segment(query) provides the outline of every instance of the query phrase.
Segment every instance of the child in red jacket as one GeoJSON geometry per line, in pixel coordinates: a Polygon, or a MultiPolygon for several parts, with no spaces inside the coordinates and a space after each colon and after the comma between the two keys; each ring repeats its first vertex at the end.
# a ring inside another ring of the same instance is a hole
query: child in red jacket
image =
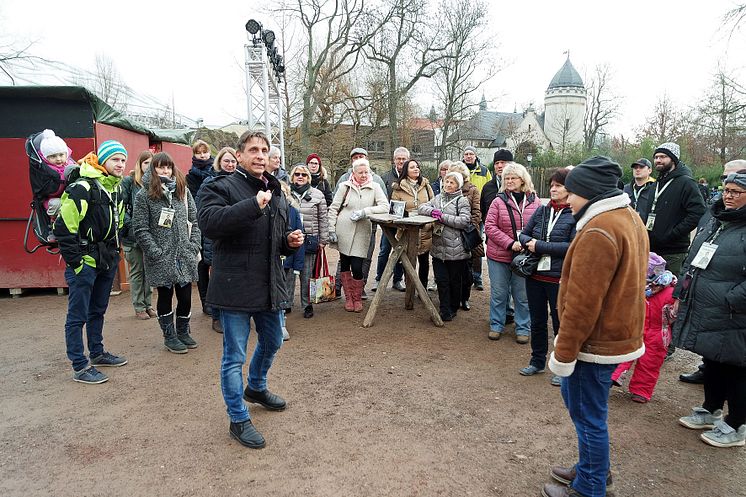
{"type": "MultiPolygon", "coordinates": [[[[640,403],[647,403],[651,398],[659,376],[671,338],[671,327],[673,323],[671,312],[674,302],[673,291],[678,279],[669,271],[665,270],[666,261],[655,253],[651,251],[649,258],[646,291],[646,310],[644,330],[645,354],[639,358],[629,383],[629,391],[632,395],[631,400],[640,403]]],[[[629,361],[618,365],[612,376],[613,385],[620,386],[619,378],[630,369],[633,361],[629,361]]]]}

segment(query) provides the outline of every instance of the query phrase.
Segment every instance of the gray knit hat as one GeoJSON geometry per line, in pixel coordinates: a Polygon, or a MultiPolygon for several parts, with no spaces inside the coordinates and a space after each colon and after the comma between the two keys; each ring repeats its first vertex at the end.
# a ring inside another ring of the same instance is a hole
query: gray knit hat
{"type": "Polygon", "coordinates": [[[471,146],[466,146],[464,149],[464,153],[468,151],[470,151],[477,155],[477,151],[475,147],[471,146]]]}
{"type": "Polygon", "coordinates": [[[673,142],[667,142],[658,146],[654,151],[654,155],[658,153],[663,153],[669,156],[673,161],[675,165],[678,165],[680,158],[680,149],[679,145],[673,142]]]}

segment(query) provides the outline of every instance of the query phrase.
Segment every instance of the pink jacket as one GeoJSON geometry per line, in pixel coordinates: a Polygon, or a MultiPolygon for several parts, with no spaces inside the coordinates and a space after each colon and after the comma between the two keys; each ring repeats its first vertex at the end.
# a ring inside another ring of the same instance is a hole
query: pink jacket
{"type": "MultiPolygon", "coordinates": [[[[516,238],[513,233],[509,214],[504,199],[508,198],[507,193],[500,193],[493,201],[489,208],[485,222],[485,233],[487,240],[487,249],[486,254],[489,259],[510,264],[513,254],[511,247],[516,238]]],[[[508,203],[512,211],[518,234],[522,229],[541,204],[537,196],[533,193],[526,193],[526,201],[522,217],[511,197],[508,203]]]]}

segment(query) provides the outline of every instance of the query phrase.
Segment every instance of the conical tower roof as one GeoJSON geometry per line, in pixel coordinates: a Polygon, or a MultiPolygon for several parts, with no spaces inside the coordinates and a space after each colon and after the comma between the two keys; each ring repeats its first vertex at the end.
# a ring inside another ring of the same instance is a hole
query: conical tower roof
{"type": "Polygon", "coordinates": [[[567,60],[559,71],[555,75],[552,79],[547,90],[563,87],[573,87],[584,88],[584,84],[582,79],[579,74],[570,61],[569,56],[568,56],[567,60]]]}

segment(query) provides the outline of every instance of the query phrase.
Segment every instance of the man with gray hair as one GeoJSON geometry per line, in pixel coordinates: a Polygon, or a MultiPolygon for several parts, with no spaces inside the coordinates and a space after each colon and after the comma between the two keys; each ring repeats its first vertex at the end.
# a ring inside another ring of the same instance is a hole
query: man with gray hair
{"type": "Polygon", "coordinates": [[[267,168],[268,172],[277,178],[277,179],[286,183],[290,183],[289,177],[286,170],[282,166],[282,157],[281,150],[275,146],[271,146],[269,153],[269,160],[267,164],[267,168]]]}
{"type": "MultiPolygon", "coordinates": [[[[393,161],[391,169],[385,173],[382,177],[386,185],[386,191],[388,199],[391,199],[394,183],[398,182],[400,173],[405,162],[410,159],[410,153],[408,149],[404,147],[397,147],[393,153],[393,161]]],[[[392,247],[386,236],[382,236],[379,251],[375,281],[371,290],[376,291],[379,282],[382,276],[389,258],[392,247]]],[[[397,262],[394,271],[392,288],[404,292],[406,288],[403,282],[404,271],[401,262],[397,262]]]]}

